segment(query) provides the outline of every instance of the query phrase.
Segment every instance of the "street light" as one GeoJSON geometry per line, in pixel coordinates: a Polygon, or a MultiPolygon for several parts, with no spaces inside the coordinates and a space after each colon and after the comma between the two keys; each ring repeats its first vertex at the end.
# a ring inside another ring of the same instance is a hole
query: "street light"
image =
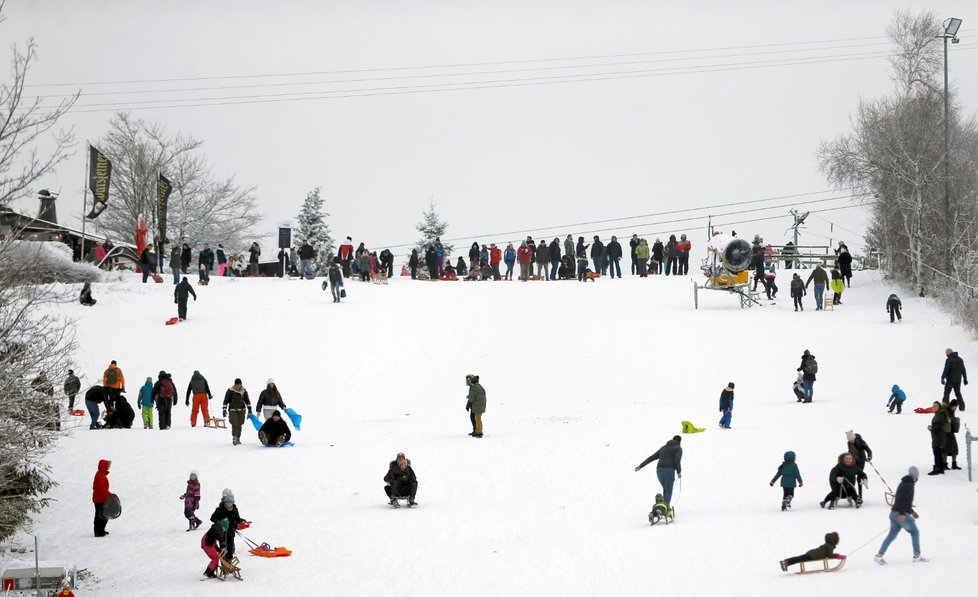
{"type": "MultiPolygon", "coordinates": [[[[960,18],[950,18],[945,21],[943,34],[937,36],[943,38],[944,46],[944,154],[943,158],[944,164],[944,195],[946,227],[946,238],[951,239],[951,225],[949,191],[949,126],[948,61],[948,40],[955,44],[960,41],[956,36],[962,22],[960,18]]],[[[948,248],[945,266],[950,272],[950,248],[948,248]]]]}

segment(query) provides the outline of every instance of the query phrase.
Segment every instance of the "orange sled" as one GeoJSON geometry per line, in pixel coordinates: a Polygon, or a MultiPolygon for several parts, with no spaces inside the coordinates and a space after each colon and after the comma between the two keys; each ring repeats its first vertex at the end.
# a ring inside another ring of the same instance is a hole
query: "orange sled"
{"type": "Polygon", "coordinates": [[[271,548],[268,544],[263,543],[262,545],[253,549],[249,550],[252,555],[271,558],[280,557],[285,557],[289,556],[293,553],[286,548],[282,547],[271,548]]]}

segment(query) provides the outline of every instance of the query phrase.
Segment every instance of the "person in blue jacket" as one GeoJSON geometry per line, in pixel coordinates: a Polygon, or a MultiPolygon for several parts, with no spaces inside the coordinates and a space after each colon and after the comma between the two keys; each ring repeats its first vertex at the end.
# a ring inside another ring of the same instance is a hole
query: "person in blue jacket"
{"type": "Polygon", "coordinates": [[[512,281],[514,266],[517,258],[515,250],[512,243],[508,243],[503,256],[503,260],[506,266],[506,271],[504,279],[512,281]]]}
{"type": "Polygon", "coordinates": [[[802,487],[803,483],[799,468],[795,462],[796,456],[793,451],[788,451],[784,453],[784,460],[777,470],[776,474],[768,484],[773,487],[774,483],[780,478],[780,485],[783,490],[782,511],[789,509],[794,495],[794,490],[795,486],[802,487]]]}
{"type": "Polygon", "coordinates": [[[891,390],[891,394],[888,400],[888,412],[893,413],[895,408],[897,414],[901,414],[902,410],[902,405],[906,398],[905,393],[898,385],[894,384],[891,390]]]}
{"type": "Polygon", "coordinates": [[[139,391],[137,401],[137,406],[140,407],[142,421],[144,425],[144,429],[153,429],[153,410],[154,406],[153,389],[154,384],[151,377],[147,377],[145,382],[139,391]]]}

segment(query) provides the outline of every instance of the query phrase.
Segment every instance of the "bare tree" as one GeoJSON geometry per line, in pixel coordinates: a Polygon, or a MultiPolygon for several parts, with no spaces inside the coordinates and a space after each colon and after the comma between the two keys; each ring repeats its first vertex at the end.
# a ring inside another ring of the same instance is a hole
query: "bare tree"
{"type": "Polygon", "coordinates": [[[97,144],[113,163],[112,197],[106,210],[97,222],[100,228],[119,238],[133,238],[138,217],[144,215],[151,230],[158,230],[157,195],[158,176],[162,172],[173,184],[173,193],[169,199],[167,219],[167,235],[172,241],[188,242],[192,247],[204,242],[225,243],[231,248],[242,248],[253,238],[253,228],[262,215],[258,211],[255,187],[240,187],[232,176],[220,180],[214,176],[206,160],[200,152],[204,142],[187,135],[169,133],[161,124],[134,119],[127,113],[119,112],[110,120],[109,131],[97,144]]]}

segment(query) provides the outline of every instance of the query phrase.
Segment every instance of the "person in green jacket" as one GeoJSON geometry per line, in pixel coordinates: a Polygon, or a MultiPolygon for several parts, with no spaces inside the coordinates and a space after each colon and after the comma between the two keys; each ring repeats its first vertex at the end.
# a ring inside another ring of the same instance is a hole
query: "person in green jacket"
{"type": "Polygon", "coordinates": [[[792,557],[781,561],[780,564],[782,571],[787,571],[789,566],[800,562],[817,561],[827,559],[834,559],[845,560],[847,556],[833,553],[840,541],[838,532],[830,532],[825,535],[825,543],[821,546],[808,551],[803,555],[792,557]]]}
{"type": "Polygon", "coordinates": [[[776,474],[768,484],[773,487],[776,480],[781,479],[780,484],[783,490],[782,511],[786,511],[790,507],[794,494],[794,490],[795,486],[802,487],[803,483],[799,468],[795,462],[796,454],[792,451],[788,451],[784,453],[784,460],[777,470],[776,474]]]}
{"type": "Polygon", "coordinates": [[[483,438],[482,416],[486,409],[486,394],[484,388],[479,384],[479,375],[469,374],[466,377],[466,383],[469,388],[467,398],[466,409],[470,414],[470,420],[474,430],[468,435],[478,438],[483,438]]]}
{"type": "Polygon", "coordinates": [[[650,257],[650,250],[646,240],[645,239],[641,239],[635,249],[636,266],[638,275],[641,277],[647,277],[647,271],[646,269],[648,261],[650,257]]]}

